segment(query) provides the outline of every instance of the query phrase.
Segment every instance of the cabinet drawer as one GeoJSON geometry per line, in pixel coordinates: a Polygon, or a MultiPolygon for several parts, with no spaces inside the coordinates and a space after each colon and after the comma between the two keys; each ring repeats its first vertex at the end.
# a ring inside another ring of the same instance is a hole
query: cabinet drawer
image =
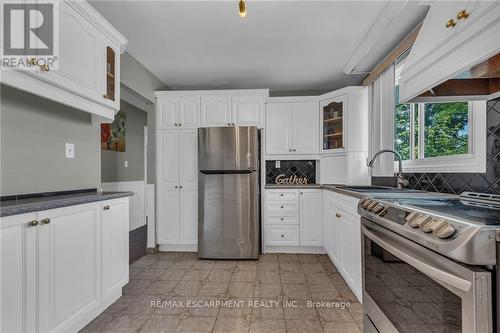
{"type": "Polygon", "coordinates": [[[266,220],[266,224],[271,225],[298,225],[299,223],[299,215],[297,214],[268,214],[266,220]]]}
{"type": "Polygon", "coordinates": [[[299,226],[267,226],[267,231],[266,236],[267,245],[298,246],[299,244],[299,226]]]}
{"type": "Polygon", "coordinates": [[[298,196],[299,190],[292,189],[290,190],[267,190],[266,194],[267,194],[266,200],[269,201],[276,201],[274,200],[285,201],[283,200],[289,201],[298,200],[298,196]]]}
{"type": "Polygon", "coordinates": [[[298,202],[290,202],[282,201],[284,202],[274,201],[270,201],[272,202],[267,202],[267,212],[270,213],[283,213],[287,212],[294,213],[299,211],[299,206],[298,202]]]}

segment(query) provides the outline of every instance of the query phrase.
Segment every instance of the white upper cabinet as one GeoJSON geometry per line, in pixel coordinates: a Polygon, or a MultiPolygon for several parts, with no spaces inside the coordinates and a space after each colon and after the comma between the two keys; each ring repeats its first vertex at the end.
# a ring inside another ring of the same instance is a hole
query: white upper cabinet
{"type": "Polygon", "coordinates": [[[266,105],[266,121],[265,125],[266,135],[266,149],[265,153],[269,155],[276,154],[286,155],[295,154],[300,155],[315,154],[319,154],[318,138],[319,134],[318,107],[318,102],[314,102],[290,101],[286,98],[272,98],[266,105]]]}
{"type": "Polygon", "coordinates": [[[175,97],[171,98],[162,98],[157,100],[156,107],[156,126],[158,130],[168,129],[172,129],[177,128],[178,121],[179,115],[179,99],[175,97]]]}
{"type": "Polygon", "coordinates": [[[500,52],[500,41],[499,37],[500,25],[500,2],[496,1],[433,1],[401,73],[399,84],[400,101],[404,102],[414,99],[424,92],[449,79],[453,78],[477,64],[500,52]]]}
{"type": "Polygon", "coordinates": [[[198,128],[200,124],[200,96],[184,96],[182,97],[167,97],[158,99],[156,104],[157,122],[157,129],[161,130],[164,129],[189,129],[198,128]]]}
{"type": "Polygon", "coordinates": [[[179,109],[178,107],[179,112],[178,119],[179,127],[185,129],[195,129],[199,127],[200,123],[200,97],[196,96],[187,96],[179,98],[179,109]]]}
{"type": "Polygon", "coordinates": [[[230,126],[232,125],[231,114],[231,97],[226,95],[209,95],[201,97],[201,126],[204,127],[230,126]]]}
{"type": "Polygon", "coordinates": [[[232,123],[235,123],[236,126],[254,126],[263,127],[264,117],[264,100],[262,96],[233,96],[232,99],[232,123]]]}
{"type": "Polygon", "coordinates": [[[86,1],[59,1],[59,25],[58,29],[59,47],[59,53],[57,57],[57,68],[41,66],[33,71],[3,71],[2,76],[2,83],[90,113],[108,120],[113,120],[115,112],[120,108],[120,54],[125,51],[128,41],[86,1]]]}

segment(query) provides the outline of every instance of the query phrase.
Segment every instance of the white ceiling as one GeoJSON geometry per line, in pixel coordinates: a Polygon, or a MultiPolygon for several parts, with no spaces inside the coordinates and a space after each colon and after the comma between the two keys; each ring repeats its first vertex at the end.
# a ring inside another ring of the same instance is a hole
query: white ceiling
{"type": "MultiPolygon", "coordinates": [[[[247,1],[248,16],[243,19],[238,16],[238,0],[227,1],[93,1],[92,5],[120,31],[129,39],[128,52],[160,79],[171,89],[207,89],[270,88],[272,92],[295,91],[325,91],[358,84],[365,75],[347,75],[342,69],[384,8],[388,1],[247,1]]],[[[356,72],[367,70],[379,61],[425,14],[425,8],[412,3],[410,10],[403,11],[391,29],[363,61],[356,68],[356,72]]]]}

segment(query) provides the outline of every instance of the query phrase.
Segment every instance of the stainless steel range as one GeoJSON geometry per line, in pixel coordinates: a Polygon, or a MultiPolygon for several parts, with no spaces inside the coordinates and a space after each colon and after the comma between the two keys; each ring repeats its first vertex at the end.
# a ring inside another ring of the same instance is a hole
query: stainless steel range
{"type": "Polygon", "coordinates": [[[423,196],[415,197],[402,195],[398,198],[381,199],[363,198],[357,207],[361,217],[363,240],[363,304],[365,315],[365,332],[492,332],[497,329],[498,284],[496,279],[500,229],[500,196],[465,192],[460,196],[423,196]]]}

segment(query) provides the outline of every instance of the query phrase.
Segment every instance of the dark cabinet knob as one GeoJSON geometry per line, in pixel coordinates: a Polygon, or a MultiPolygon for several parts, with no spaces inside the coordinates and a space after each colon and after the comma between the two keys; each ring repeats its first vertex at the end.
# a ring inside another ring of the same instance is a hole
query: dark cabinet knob
{"type": "Polygon", "coordinates": [[[51,222],[50,218],[46,218],[42,220],[41,223],[44,224],[49,224],[51,222]]]}
{"type": "Polygon", "coordinates": [[[111,206],[107,205],[103,207],[104,210],[108,210],[111,208],[109,207],[111,206]]]}

